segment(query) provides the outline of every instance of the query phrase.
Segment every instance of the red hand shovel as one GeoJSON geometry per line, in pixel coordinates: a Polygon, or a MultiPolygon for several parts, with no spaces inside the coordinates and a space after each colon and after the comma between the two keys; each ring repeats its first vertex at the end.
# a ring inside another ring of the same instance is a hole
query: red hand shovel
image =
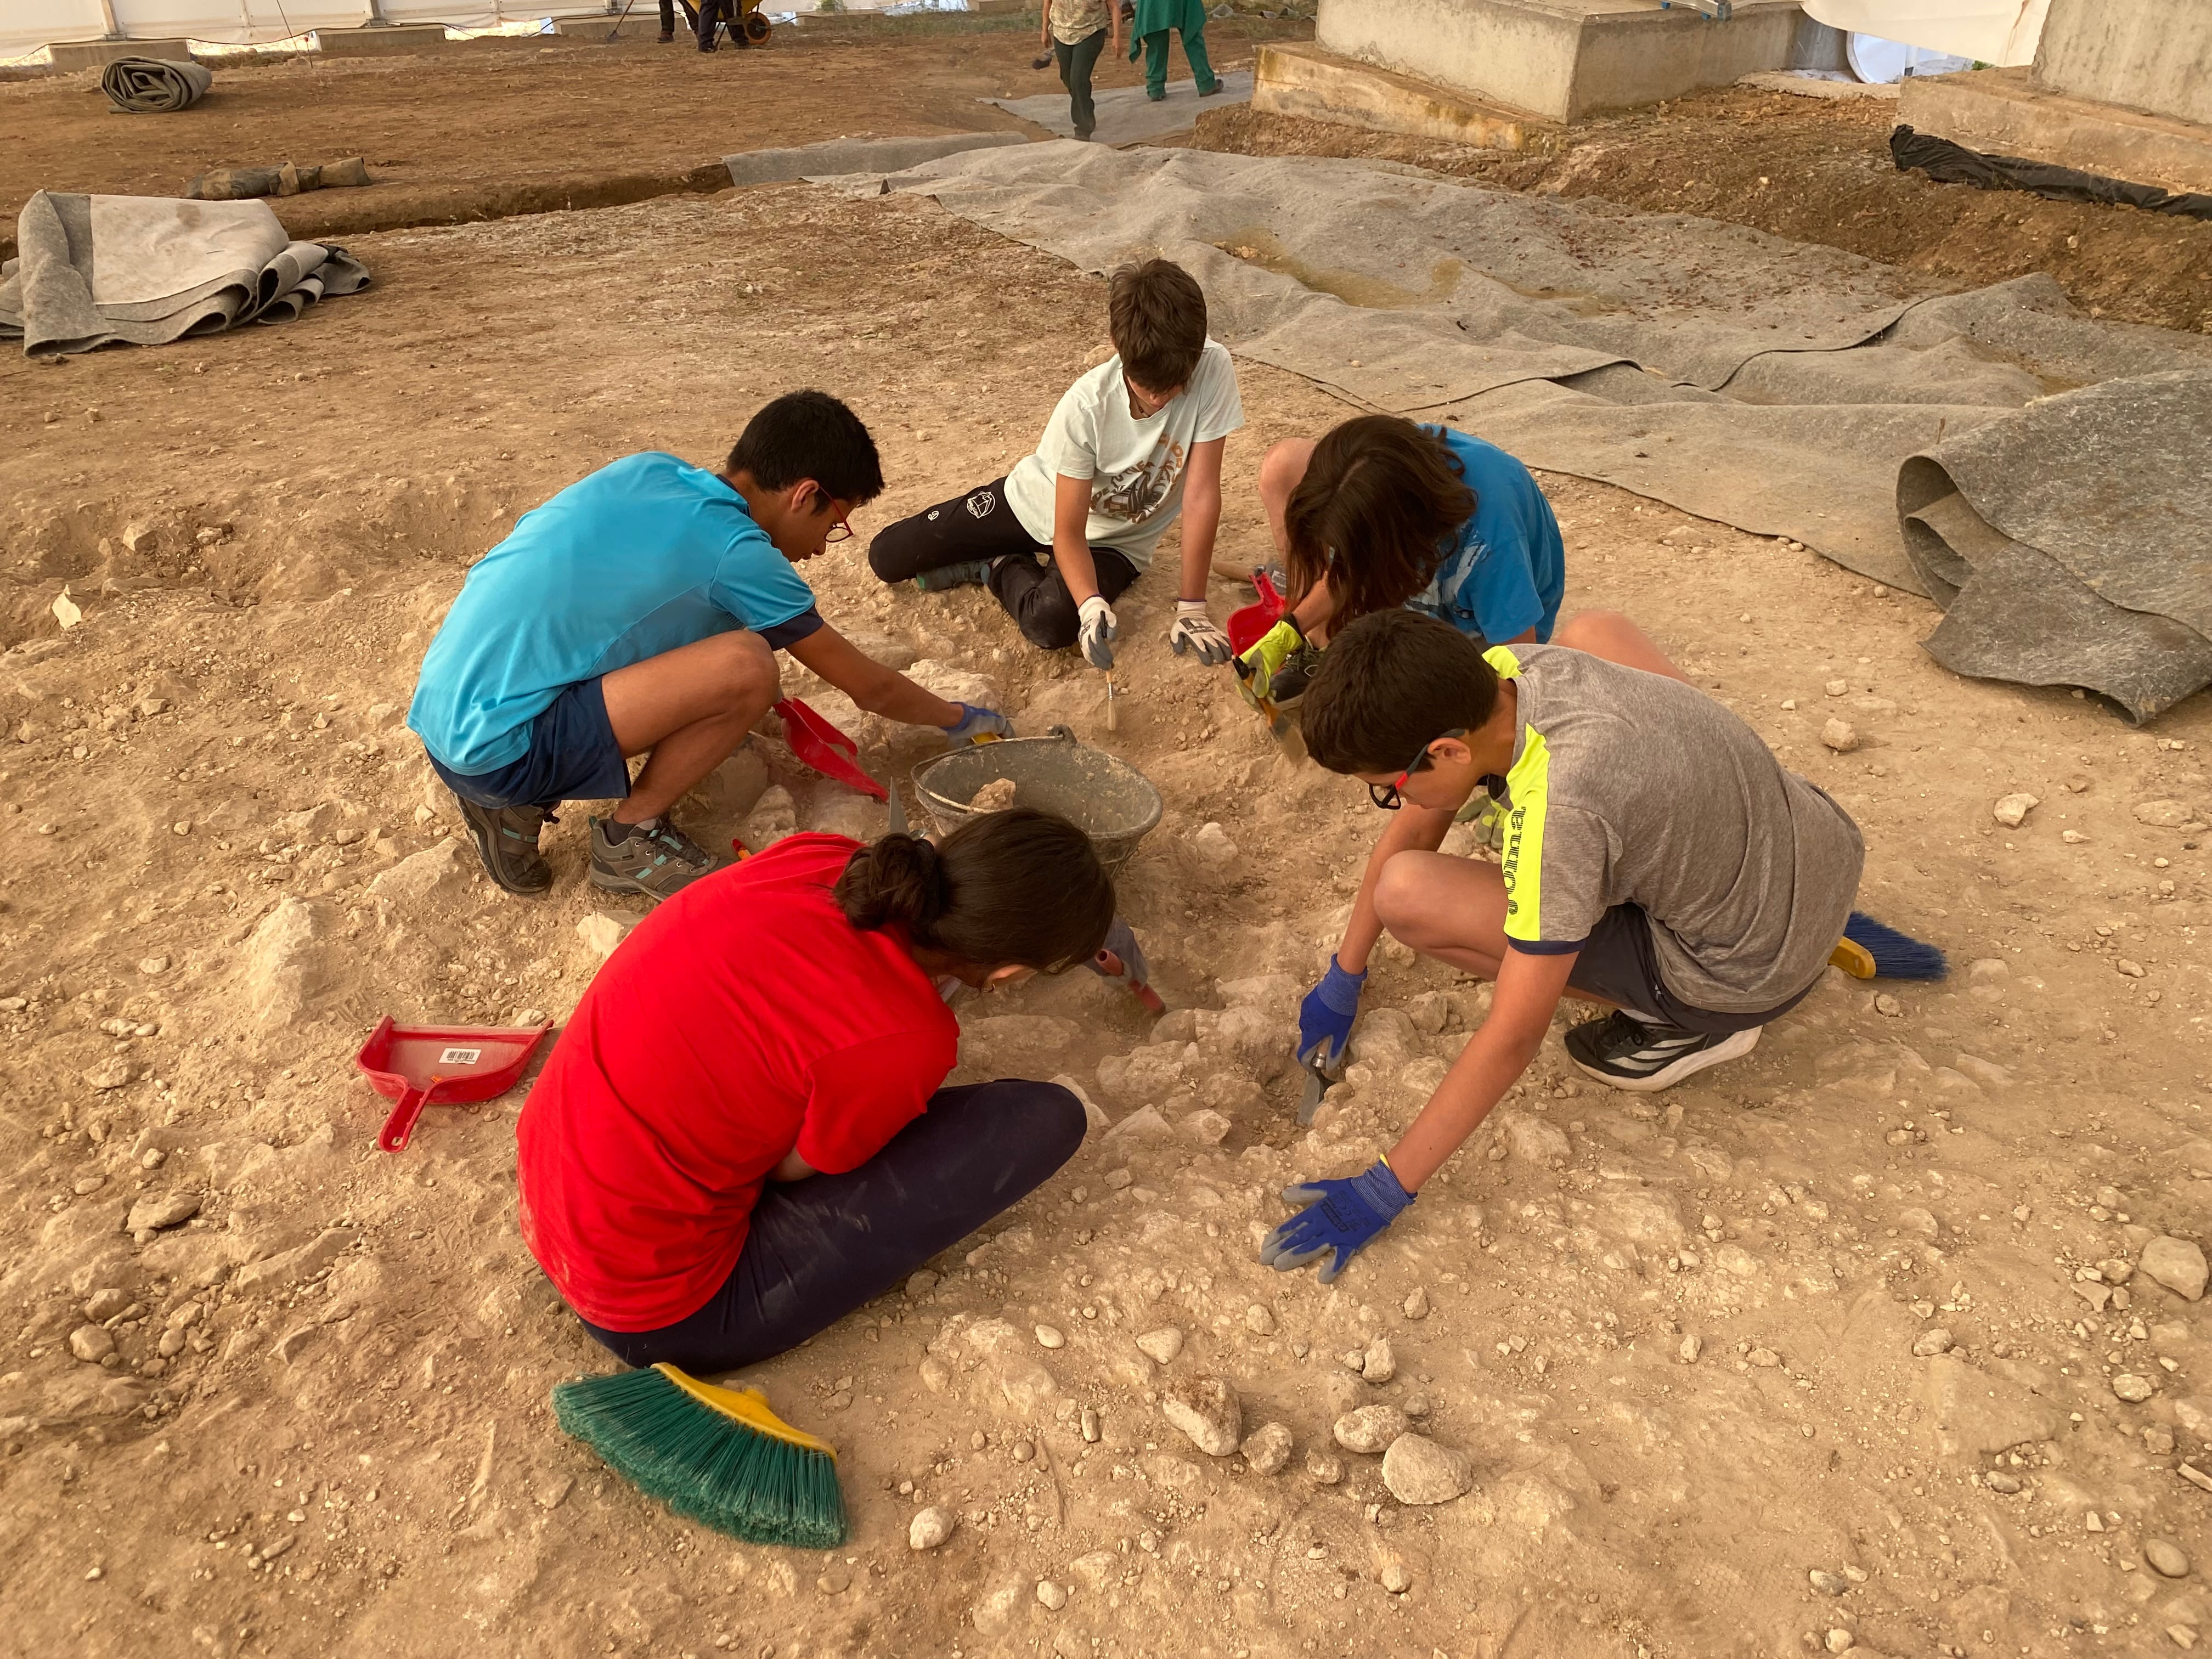
{"type": "Polygon", "coordinates": [[[786,742],[799,761],[814,769],[879,800],[886,799],[886,790],[857,764],[857,744],[839,728],[798,698],[785,698],[774,704],[773,708],[783,720],[786,742]]]}
{"type": "Polygon", "coordinates": [[[376,1139],[380,1150],[397,1153],[407,1146],[422,1109],[429,1104],[464,1104],[488,1100],[505,1092],[517,1082],[551,1024],[550,1021],[533,1028],[465,1028],[398,1026],[387,1016],[374,1030],[356,1056],[356,1062],[377,1092],[397,1103],[376,1139]]]}

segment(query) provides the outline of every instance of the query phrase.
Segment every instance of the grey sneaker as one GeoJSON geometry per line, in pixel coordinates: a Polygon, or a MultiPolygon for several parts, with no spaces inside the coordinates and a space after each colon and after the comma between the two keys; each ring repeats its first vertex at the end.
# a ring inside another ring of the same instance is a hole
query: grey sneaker
{"type": "Polygon", "coordinates": [[[939,592],[968,585],[983,585],[988,581],[991,568],[989,561],[975,561],[946,566],[917,574],[914,580],[917,590],[923,592],[939,592]]]}
{"type": "Polygon", "coordinates": [[[502,888],[519,896],[537,896],[546,893],[552,883],[552,871],[538,849],[541,826],[556,821],[551,812],[535,805],[491,809],[455,795],[462,817],[488,873],[502,888]]]}
{"type": "Polygon", "coordinates": [[[639,893],[657,902],[729,862],[700,847],[665,817],[651,830],[631,829],[623,841],[610,840],[608,819],[592,818],[589,878],[595,885],[611,891],[639,893]]]}

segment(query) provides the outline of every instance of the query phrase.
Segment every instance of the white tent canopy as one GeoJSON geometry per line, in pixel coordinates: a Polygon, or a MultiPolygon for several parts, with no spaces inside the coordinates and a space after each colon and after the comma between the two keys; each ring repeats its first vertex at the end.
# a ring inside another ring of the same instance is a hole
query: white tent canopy
{"type": "Polygon", "coordinates": [[[1917,47],[2000,66],[2022,65],[2033,63],[2050,0],[1802,0],[1803,10],[1817,21],[1847,33],[1862,33],[1917,47]]]}

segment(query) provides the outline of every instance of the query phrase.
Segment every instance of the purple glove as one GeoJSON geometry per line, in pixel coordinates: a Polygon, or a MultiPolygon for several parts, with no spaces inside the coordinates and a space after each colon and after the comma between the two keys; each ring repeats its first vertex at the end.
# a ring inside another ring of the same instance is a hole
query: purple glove
{"type": "Polygon", "coordinates": [[[1291,1271],[1334,1251],[1317,1275],[1322,1284],[1333,1282],[1352,1259],[1413,1201],[1385,1160],[1379,1160],[1354,1178],[1322,1180],[1285,1188],[1284,1202],[1304,1207],[1270,1232],[1261,1249],[1260,1261],[1279,1271],[1291,1271]]]}

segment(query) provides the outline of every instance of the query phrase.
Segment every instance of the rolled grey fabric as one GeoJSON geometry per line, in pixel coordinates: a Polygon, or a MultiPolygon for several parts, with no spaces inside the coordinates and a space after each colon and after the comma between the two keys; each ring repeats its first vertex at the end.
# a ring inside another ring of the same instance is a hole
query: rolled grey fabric
{"type": "Polygon", "coordinates": [[[123,112],[174,112],[190,107],[208,92],[212,82],[212,71],[197,63],[143,58],[125,58],[110,62],[102,72],[101,85],[114,110],[123,112]]]}

